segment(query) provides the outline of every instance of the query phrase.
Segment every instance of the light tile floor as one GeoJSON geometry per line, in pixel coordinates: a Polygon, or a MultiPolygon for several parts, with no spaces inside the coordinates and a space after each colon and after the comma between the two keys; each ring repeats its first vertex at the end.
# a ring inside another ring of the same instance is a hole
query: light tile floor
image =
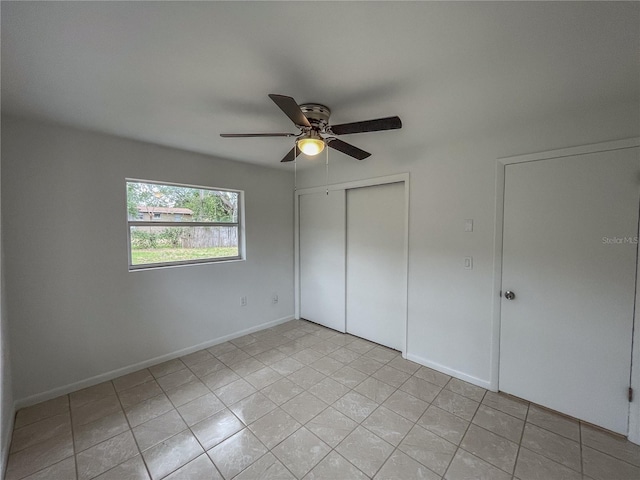
{"type": "Polygon", "coordinates": [[[292,321],[21,410],[17,414],[5,480],[48,480],[227,479],[396,479],[579,480],[640,480],[640,447],[597,429],[517,399],[490,392],[401,358],[398,352],[303,321],[292,321]]]}

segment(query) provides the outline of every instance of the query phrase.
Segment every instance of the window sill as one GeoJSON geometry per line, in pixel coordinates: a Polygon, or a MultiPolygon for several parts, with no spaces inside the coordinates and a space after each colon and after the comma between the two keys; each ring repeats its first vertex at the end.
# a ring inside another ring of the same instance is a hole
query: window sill
{"type": "Polygon", "coordinates": [[[157,263],[152,264],[130,265],[128,267],[128,272],[135,272],[170,268],[183,267],[207,265],[215,264],[241,262],[245,261],[246,259],[242,257],[234,257],[232,258],[210,259],[204,259],[200,260],[179,262],[157,263]]]}

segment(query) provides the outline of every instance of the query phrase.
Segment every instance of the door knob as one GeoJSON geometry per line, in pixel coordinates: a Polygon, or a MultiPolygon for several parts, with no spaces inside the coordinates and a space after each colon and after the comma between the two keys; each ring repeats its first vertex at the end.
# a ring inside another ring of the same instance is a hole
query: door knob
{"type": "Polygon", "coordinates": [[[515,299],[515,293],[511,291],[506,291],[504,295],[507,300],[511,300],[515,299]]]}

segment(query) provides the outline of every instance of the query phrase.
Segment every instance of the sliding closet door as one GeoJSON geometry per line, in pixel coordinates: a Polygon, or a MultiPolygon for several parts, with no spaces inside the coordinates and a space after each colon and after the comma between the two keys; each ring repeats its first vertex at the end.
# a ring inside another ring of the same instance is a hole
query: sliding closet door
{"type": "Polygon", "coordinates": [[[406,307],[407,283],[405,247],[406,243],[405,208],[405,183],[392,183],[347,190],[347,331],[352,334],[398,350],[403,350],[406,321],[406,307]]]}
{"type": "Polygon", "coordinates": [[[300,310],[301,317],[339,331],[345,332],[345,214],[345,190],[334,191],[302,195],[299,196],[299,226],[300,310]]]}

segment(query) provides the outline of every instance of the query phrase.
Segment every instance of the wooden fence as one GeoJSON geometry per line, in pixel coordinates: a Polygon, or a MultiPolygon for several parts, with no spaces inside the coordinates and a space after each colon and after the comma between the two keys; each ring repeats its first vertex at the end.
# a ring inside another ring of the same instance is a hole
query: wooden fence
{"type": "Polygon", "coordinates": [[[180,237],[181,246],[184,248],[199,248],[222,247],[238,247],[238,227],[219,227],[202,227],[186,228],[184,232],[180,237]]]}

